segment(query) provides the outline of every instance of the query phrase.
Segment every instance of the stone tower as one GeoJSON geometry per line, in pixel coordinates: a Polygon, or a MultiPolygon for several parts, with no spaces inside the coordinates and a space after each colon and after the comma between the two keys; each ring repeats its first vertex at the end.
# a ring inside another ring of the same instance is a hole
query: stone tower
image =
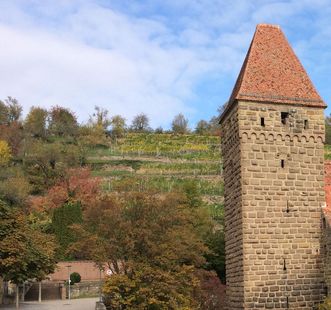
{"type": "Polygon", "coordinates": [[[325,203],[324,180],[324,110],[325,104],[317,92],[300,62],[294,53],[279,26],[261,24],[257,26],[256,31],[229,101],[220,119],[222,135],[221,142],[224,165],[225,197],[225,214],[227,297],[228,309],[313,309],[322,298],[323,290],[323,268],[320,256],[321,222],[321,206],[325,203]]]}

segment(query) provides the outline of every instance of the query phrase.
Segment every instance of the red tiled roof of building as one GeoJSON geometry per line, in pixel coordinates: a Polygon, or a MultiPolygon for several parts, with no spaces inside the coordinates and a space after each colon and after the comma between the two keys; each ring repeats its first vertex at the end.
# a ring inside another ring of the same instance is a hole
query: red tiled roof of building
{"type": "Polygon", "coordinates": [[[325,104],[313,85],[302,65],[289,44],[279,26],[263,24],[258,24],[249,49],[237,80],[228,104],[236,100],[243,100],[293,104],[298,104],[308,106],[325,107],[325,104]]]}
{"type": "Polygon", "coordinates": [[[331,161],[326,161],[325,164],[325,189],[326,205],[323,209],[323,212],[325,217],[328,221],[331,226],[331,161]]]}

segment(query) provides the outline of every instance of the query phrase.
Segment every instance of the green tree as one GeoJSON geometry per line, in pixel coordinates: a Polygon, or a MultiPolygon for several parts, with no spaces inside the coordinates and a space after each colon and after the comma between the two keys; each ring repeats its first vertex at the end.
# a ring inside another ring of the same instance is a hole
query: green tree
{"type": "Polygon", "coordinates": [[[45,138],[46,136],[46,122],[48,114],[47,110],[44,109],[39,107],[32,107],[24,122],[24,128],[26,132],[27,133],[33,137],[40,138],[45,138]]]}
{"type": "Polygon", "coordinates": [[[173,120],[172,123],[172,131],[176,134],[185,134],[189,132],[188,125],[188,121],[181,112],[180,114],[176,115],[173,120]]]}
{"type": "Polygon", "coordinates": [[[50,133],[56,136],[67,137],[67,136],[71,136],[73,137],[77,135],[78,127],[78,125],[76,117],[70,110],[63,107],[57,106],[53,107],[52,107],[49,113],[49,129],[50,133]]]}

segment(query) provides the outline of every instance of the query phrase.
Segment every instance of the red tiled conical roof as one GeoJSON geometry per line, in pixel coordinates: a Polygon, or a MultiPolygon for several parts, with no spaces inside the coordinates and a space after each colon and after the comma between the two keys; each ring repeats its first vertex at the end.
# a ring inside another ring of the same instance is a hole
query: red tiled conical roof
{"type": "Polygon", "coordinates": [[[316,90],[299,60],[290,46],[279,26],[263,24],[258,24],[249,49],[237,80],[228,104],[230,104],[235,100],[243,100],[304,105],[309,106],[324,107],[326,106],[316,90]]]}

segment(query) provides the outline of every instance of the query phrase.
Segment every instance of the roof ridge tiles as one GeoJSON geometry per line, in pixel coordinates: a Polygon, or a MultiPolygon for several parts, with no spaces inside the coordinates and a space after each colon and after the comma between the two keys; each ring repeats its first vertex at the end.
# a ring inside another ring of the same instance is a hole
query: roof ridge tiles
{"type": "Polygon", "coordinates": [[[261,23],[256,25],[258,26],[256,27],[268,27],[280,29],[280,25],[270,24],[261,23]]]}

